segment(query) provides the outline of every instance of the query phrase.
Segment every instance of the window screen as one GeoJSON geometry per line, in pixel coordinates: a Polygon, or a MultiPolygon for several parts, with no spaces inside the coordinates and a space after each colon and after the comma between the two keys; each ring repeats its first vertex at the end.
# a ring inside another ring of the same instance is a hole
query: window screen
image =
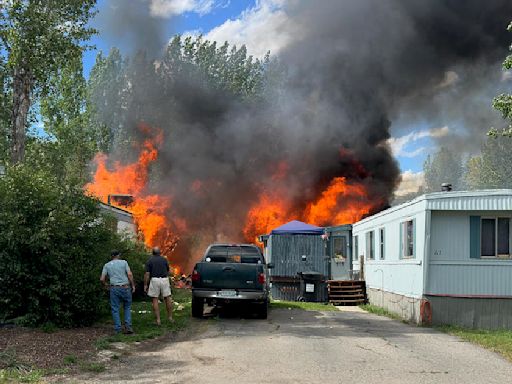
{"type": "Polygon", "coordinates": [[[401,256],[407,258],[414,258],[414,246],[415,238],[414,240],[415,233],[415,229],[414,220],[411,220],[400,223],[401,243],[401,256]]]}
{"type": "Polygon", "coordinates": [[[509,255],[509,234],[510,218],[498,218],[498,255],[509,255]]]}
{"type": "Polygon", "coordinates": [[[353,240],[354,246],[354,260],[358,260],[359,256],[359,241],[358,243],[359,236],[354,236],[353,240]]]}
{"type": "Polygon", "coordinates": [[[375,255],[375,248],[374,233],[375,232],[371,231],[366,233],[366,255],[368,259],[374,259],[375,255]]]}
{"type": "Polygon", "coordinates": [[[495,226],[496,220],[494,219],[482,219],[481,228],[481,256],[495,256],[496,254],[495,250],[496,240],[496,230],[495,226]]]}
{"type": "Polygon", "coordinates": [[[333,240],[333,251],[334,257],[338,257],[338,258],[342,257],[345,258],[346,256],[346,248],[347,250],[346,242],[346,238],[344,237],[334,237],[333,240]]]}
{"type": "Polygon", "coordinates": [[[412,220],[406,222],[406,256],[410,257],[414,256],[414,224],[412,220]]]}
{"type": "Polygon", "coordinates": [[[380,259],[384,259],[385,258],[385,254],[384,237],[384,228],[381,228],[379,231],[379,245],[380,259]]]}

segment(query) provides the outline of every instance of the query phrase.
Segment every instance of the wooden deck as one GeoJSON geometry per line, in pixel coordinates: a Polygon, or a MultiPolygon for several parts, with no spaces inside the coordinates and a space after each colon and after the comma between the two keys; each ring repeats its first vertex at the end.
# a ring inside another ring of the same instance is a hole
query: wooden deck
{"type": "Polygon", "coordinates": [[[353,306],[367,303],[366,288],[365,281],[353,280],[328,280],[328,296],[329,302],[335,305],[351,305],[353,306]]]}

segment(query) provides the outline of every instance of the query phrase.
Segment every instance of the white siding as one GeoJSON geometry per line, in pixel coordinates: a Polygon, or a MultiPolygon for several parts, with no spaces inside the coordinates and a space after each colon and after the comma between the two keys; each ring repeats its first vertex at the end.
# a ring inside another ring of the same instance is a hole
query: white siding
{"type": "Polygon", "coordinates": [[[441,212],[433,211],[431,218],[431,237],[430,260],[469,260],[470,251],[469,228],[469,218],[470,214],[456,211],[441,212]]]}
{"type": "MultiPolygon", "coordinates": [[[[368,287],[379,289],[411,297],[421,297],[423,290],[423,268],[425,236],[425,224],[426,220],[425,201],[417,200],[412,204],[408,204],[386,211],[386,214],[380,214],[364,220],[353,225],[353,236],[359,235],[359,255],[365,255],[365,267],[364,276],[368,287]],[[400,259],[400,223],[408,220],[415,220],[415,257],[411,259],[400,259]],[[365,240],[366,232],[375,231],[376,249],[375,260],[368,260],[366,253],[366,244],[365,240]],[[385,260],[379,260],[378,233],[380,228],[384,228],[385,236],[385,260]]],[[[354,270],[360,270],[359,260],[354,262],[354,270]]]]}
{"type": "Polygon", "coordinates": [[[512,296],[512,260],[503,260],[490,258],[476,259],[470,259],[470,216],[496,217],[511,216],[512,211],[500,211],[432,211],[431,228],[431,244],[428,263],[428,283],[424,294],[445,295],[478,296],[512,296]]]}

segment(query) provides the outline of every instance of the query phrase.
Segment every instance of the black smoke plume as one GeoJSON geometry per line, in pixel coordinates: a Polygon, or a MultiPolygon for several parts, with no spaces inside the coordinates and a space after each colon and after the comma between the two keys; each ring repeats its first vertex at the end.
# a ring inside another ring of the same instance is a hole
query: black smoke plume
{"type": "MultiPolygon", "coordinates": [[[[292,210],[300,212],[326,188],[334,177],[343,176],[353,183],[364,184],[377,212],[387,206],[400,179],[399,169],[387,143],[395,120],[413,121],[418,118],[435,124],[449,125],[455,122],[465,130],[446,138],[459,148],[479,140],[474,138],[487,130],[497,118],[488,104],[481,101],[481,95],[490,93],[487,84],[500,85],[499,62],[505,57],[510,40],[505,28],[512,17],[512,2],[508,0],[481,1],[477,0],[365,0],[327,1],[286,2],[285,11],[294,29],[294,39],[276,55],[280,65],[286,68],[286,78],[262,100],[247,102],[229,93],[210,87],[186,71],[171,75],[164,81],[155,74],[162,69],[162,60],[151,49],[148,56],[140,55],[131,62],[138,79],[131,84],[132,100],[126,111],[128,126],[135,128],[141,120],[163,129],[167,138],[151,183],[154,190],[174,197],[170,215],[186,219],[188,231],[176,253],[186,267],[191,253],[212,241],[241,241],[248,211],[263,190],[277,191],[292,202],[292,210]],[[288,167],[285,178],[277,182],[274,176],[277,167],[284,160],[288,167]],[[457,81],[447,83],[448,73],[456,73],[457,81]],[[193,191],[193,185],[200,186],[198,194],[193,191]]],[[[156,20],[146,12],[146,19],[137,21],[138,35],[154,34],[156,20]]],[[[133,24],[113,13],[112,27],[128,30],[133,24]]],[[[135,38],[132,42],[138,49],[147,48],[146,44],[135,38]]],[[[124,8],[129,9],[135,1],[124,1],[124,8]]]]}

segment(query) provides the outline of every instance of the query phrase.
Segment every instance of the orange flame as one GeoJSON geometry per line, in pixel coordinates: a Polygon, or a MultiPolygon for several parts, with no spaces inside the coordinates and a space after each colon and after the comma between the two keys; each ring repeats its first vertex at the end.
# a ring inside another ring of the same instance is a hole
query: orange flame
{"type": "Polygon", "coordinates": [[[97,154],[94,160],[97,166],[92,182],[85,186],[86,193],[97,197],[106,202],[110,194],[131,194],[134,198],[134,202],[127,208],[133,215],[138,230],[142,233],[145,244],[149,246],[161,245],[157,240],[161,229],[170,227],[164,212],[169,209],[171,202],[170,197],[163,196],[147,193],[146,188],[148,181],[149,166],[158,159],[158,148],[163,140],[163,134],[161,130],[153,130],[149,126],[142,124],[138,127],[145,134],[149,136],[142,144],[139,149],[140,151],[137,162],[130,164],[124,165],[116,161],[110,171],[107,166],[108,157],[103,154],[97,154]]]}
{"type": "Polygon", "coordinates": [[[259,200],[248,212],[245,226],[243,232],[245,239],[250,242],[258,241],[256,236],[268,233],[271,230],[293,219],[293,216],[289,213],[290,208],[286,201],[282,200],[277,193],[270,194],[264,193],[259,196],[259,200]]]}
{"type": "MultiPolygon", "coordinates": [[[[258,200],[253,205],[247,214],[245,227],[243,231],[245,239],[252,242],[258,235],[267,234],[273,229],[293,219],[301,220],[314,225],[321,226],[349,224],[361,220],[382,202],[370,199],[363,183],[349,183],[345,177],[335,177],[329,184],[314,200],[309,202],[302,208],[294,208],[292,202],[287,200],[287,194],[278,191],[286,191],[285,187],[273,186],[273,192],[264,191],[260,193],[258,200]]],[[[288,167],[285,162],[279,162],[276,173],[272,176],[272,180],[278,184],[286,179],[288,167]]],[[[358,173],[365,173],[363,166],[350,159],[358,173]]]]}
{"type": "Polygon", "coordinates": [[[369,200],[365,189],[363,185],[359,184],[352,185],[347,183],[345,177],[336,177],[330,183],[317,200],[308,204],[305,213],[305,221],[315,225],[322,226],[354,223],[369,213],[374,206],[369,200]]]}

